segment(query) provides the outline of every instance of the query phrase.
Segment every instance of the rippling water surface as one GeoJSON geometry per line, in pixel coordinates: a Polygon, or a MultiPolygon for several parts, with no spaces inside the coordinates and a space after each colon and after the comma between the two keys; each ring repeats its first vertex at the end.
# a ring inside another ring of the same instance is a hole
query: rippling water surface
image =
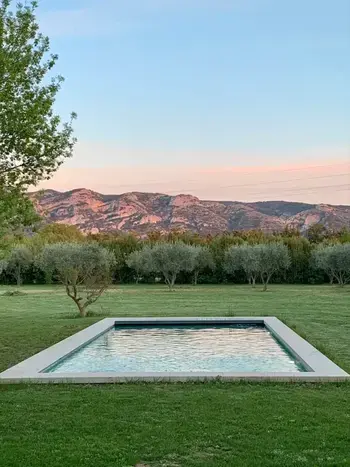
{"type": "Polygon", "coordinates": [[[58,364],[48,371],[53,372],[172,372],[194,372],[198,371],[223,372],[287,372],[304,371],[300,364],[279,344],[265,327],[254,325],[236,325],[210,326],[173,326],[145,327],[139,326],[119,327],[109,331],[58,364]]]}

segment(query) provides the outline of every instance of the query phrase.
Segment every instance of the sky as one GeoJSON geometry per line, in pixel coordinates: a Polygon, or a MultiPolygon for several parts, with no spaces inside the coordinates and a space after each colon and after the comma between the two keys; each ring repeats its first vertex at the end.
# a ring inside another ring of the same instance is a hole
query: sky
{"type": "Polygon", "coordinates": [[[190,193],[201,198],[249,201],[272,199],[281,199],[319,203],[350,204],[350,2],[345,0],[40,0],[38,14],[41,30],[51,38],[51,50],[60,56],[55,71],[67,78],[55,106],[59,114],[67,118],[72,110],[78,113],[75,129],[78,140],[72,159],[66,162],[55,176],[40,187],[62,190],[84,187],[105,193],[119,193],[129,191],[153,191],[169,193],[190,193]]]}

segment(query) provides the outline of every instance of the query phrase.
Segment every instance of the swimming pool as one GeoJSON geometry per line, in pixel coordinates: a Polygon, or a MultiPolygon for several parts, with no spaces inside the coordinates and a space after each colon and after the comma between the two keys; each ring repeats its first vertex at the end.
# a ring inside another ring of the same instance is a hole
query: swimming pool
{"type": "Polygon", "coordinates": [[[350,378],[348,374],[285,324],[275,317],[184,317],[129,318],[106,318],[6,370],[0,374],[0,383],[120,383],[132,381],[203,381],[218,379],[229,381],[240,380],[259,381],[263,380],[284,381],[342,381],[350,378]]]}
{"type": "Polygon", "coordinates": [[[273,337],[271,333],[264,325],[254,324],[231,324],[227,325],[129,326],[116,326],[46,371],[55,373],[78,372],[172,372],[176,371],[185,372],[286,372],[305,371],[304,367],[273,337]]]}

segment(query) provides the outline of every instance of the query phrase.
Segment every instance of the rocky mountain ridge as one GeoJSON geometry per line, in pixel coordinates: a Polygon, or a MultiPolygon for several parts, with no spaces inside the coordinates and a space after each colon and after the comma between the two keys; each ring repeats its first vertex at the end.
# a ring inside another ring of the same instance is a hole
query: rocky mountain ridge
{"type": "Polygon", "coordinates": [[[330,228],[339,229],[345,226],[350,228],[350,206],[335,206],[323,204],[318,205],[294,202],[270,201],[250,203],[230,201],[211,201],[201,200],[194,196],[182,194],[175,196],[158,193],[148,193],[134,192],[117,195],[105,195],[82,188],[64,192],[46,190],[30,195],[38,212],[49,222],[63,223],[75,225],[84,232],[90,233],[117,231],[132,231],[142,235],[155,230],[164,232],[174,229],[195,231],[201,234],[217,234],[225,231],[255,229],[261,229],[267,232],[283,230],[286,226],[304,231],[313,224],[320,223],[330,228]]]}

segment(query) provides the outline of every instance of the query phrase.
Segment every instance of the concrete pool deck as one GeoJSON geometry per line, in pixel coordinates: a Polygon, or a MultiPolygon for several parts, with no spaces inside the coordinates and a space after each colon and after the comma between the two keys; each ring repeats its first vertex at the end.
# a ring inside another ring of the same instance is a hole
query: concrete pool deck
{"type": "Polygon", "coordinates": [[[308,381],[312,382],[349,380],[350,376],[343,370],[291,329],[275,317],[196,317],[184,318],[106,318],[6,370],[0,374],[0,383],[81,383],[85,384],[98,383],[119,383],[133,381],[202,381],[216,379],[233,381],[238,380],[261,381],[308,381]],[[260,324],[265,326],[281,344],[283,344],[294,357],[301,362],[307,371],[303,372],[211,372],[146,372],[118,373],[114,372],[86,373],[44,373],[48,369],[117,325],[221,325],[223,324],[260,324]]]}

